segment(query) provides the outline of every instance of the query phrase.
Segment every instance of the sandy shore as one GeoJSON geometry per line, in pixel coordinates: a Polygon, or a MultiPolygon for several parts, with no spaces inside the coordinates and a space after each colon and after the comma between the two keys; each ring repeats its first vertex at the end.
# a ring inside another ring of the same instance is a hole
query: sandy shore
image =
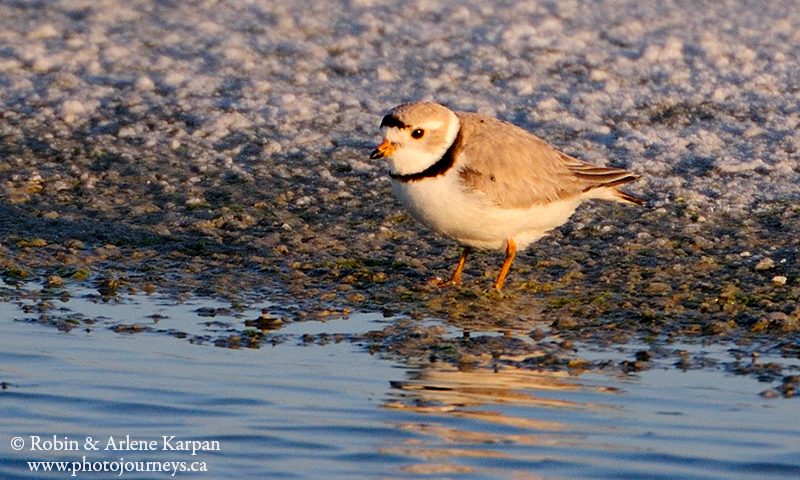
{"type": "Polygon", "coordinates": [[[275,302],[275,313],[294,320],[321,312],[377,310],[414,317],[434,317],[481,330],[553,328],[565,337],[616,343],[634,336],[667,341],[675,336],[736,341],[754,349],[791,347],[798,329],[799,155],[800,16],[793,2],[730,1],[699,4],[691,1],[441,2],[262,2],[76,1],[0,3],[0,268],[12,298],[18,283],[69,290],[70,282],[93,283],[110,293],[136,290],[190,292],[234,298],[254,294],[275,302]],[[501,263],[501,253],[477,254],[467,266],[464,288],[438,290],[425,281],[448,274],[459,254],[458,246],[417,226],[394,200],[383,165],[369,160],[383,112],[402,101],[432,99],[458,109],[486,112],[527,128],[568,153],[596,163],[628,168],[643,176],[629,191],[648,200],[648,208],[595,204],[582,207],[570,223],[517,257],[503,296],[488,291],[501,263]]]}

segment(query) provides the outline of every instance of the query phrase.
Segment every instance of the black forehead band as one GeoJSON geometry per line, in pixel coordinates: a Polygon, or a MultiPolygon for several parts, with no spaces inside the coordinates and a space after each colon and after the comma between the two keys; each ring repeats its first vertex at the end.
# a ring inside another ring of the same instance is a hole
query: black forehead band
{"type": "Polygon", "coordinates": [[[392,127],[396,127],[402,129],[408,128],[410,127],[396,117],[390,113],[383,117],[380,127],[382,128],[385,127],[389,128],[392,127]]]}

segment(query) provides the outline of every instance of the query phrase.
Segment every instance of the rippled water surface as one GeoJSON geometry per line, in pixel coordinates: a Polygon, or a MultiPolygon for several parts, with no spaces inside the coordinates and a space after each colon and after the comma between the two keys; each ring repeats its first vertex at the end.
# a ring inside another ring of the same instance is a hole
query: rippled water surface
{"type": "Polygon", "coordinates": [[[109,472],[74,472],[77,478],[172,478],[174,471],[150,472],[118,471],[152,462],[185,462],[186,468],[206,468],[204,472],[177,471],[175,478],[564,478],[751,479],[800,477],[800,431],[796,400],[760,398],[764,385],[748,377],[736,377],[711,369],[683,372],[676,369],[656,369],[622,377],[594,373],[578,376],[507,369],[497,371],[460,371],[446,364],[407,365],[369,354],[363,344],[347,340],[348,335],[381,329],[389,320],[376,315],[353,315],[346,319],[291,323],[280,330],[281,342],[258,349],[216,348],[212,342],[190,342],[180,331],[195,336],[241,326],[245,319],[257,317],[264,305],[251,305],[235,314],[214,317],[200,316],[197,309],[220,307],[209,300],[191,299],[181,303],[154,296],[130,296],[117,303],[105,303],[95,298],[73,298],[57,306],[61,312],[98,320],[89,332],[84,324],[67,332],[35,321],[38,315],[22,302],[0,303],[0,423],[0,478],[72,478],[72,472],[32,472],[28,462],[91,462],[108,462],[109,472]],[[164,436],[174,448],[180,440],[218,442],[219,449],[207,451],[164,450],[164,436]],[[127,438],[155,443],[153,451],[105,450],[112,436],[116,444],[127,438]],[[38,436],[40,448],[53,440],[78,440],[79,450],[31,450],[32,436],[38,436]],[[107,325],[117,323],[151,326],[153,331],[134,333],[114,331],[107,325]],[[85,451],[87,436],[97,443],[97,451],[85,451]],[[23,449],[13,450],[14,437],[21,437],[23,449]],[[321,332],[332,333],[330,342],[318,341],[321,332]],[[317,335],[314,342],[303,341],[306,333],[317,335]]]}

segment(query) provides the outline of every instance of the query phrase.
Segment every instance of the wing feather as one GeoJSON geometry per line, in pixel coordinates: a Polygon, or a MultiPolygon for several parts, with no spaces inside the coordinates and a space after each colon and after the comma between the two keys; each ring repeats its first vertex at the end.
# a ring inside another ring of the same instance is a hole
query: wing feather
{"type": "MultiPolygon", "coordinates": [[[[622,169],[596,166],[562,153],[530,133],[514,125],[489,117],[473,113],[457,112],[461,122],[462,145],[456,163],[465,188],[483,195],[495,205],[507,208],[528,208],[562,199],[583,195],[590,190],[615,187],[635,180],[638,176],[622,169]]],[[[612,196],[614,200],[626,201],[639,200],[626,194],[612,196]]]]}

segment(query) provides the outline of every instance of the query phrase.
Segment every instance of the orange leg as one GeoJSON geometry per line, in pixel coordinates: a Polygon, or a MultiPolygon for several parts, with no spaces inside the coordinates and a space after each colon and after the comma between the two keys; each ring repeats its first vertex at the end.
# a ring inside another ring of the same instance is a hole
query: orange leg
{"type": "Polygon", "coordinates": [[[450,280],[450,283],[457,285],[461,285],[461,275],[465,265],[468,256],[472,248],[465,246],[460,259],[457,267],[450,280]]]}
{"type": "Polygon", "coordinates": [[[495,287],[498,291],[501,290],[505,280],[506,275],[507,275],[516,253],[516,245],[512,239],[508,239],[507,244],[506,255],[505,260],[498,278],[495,284],[495,287]]]}
{"type": "Polygon", "coordinates": [[[465,265],[468,256],[472,248],[465,246],[457,267],[455,271],[449,280],[434,281],[438,286],[443,287],[449,285],[461,285],[461,275],[465,265]]]}

